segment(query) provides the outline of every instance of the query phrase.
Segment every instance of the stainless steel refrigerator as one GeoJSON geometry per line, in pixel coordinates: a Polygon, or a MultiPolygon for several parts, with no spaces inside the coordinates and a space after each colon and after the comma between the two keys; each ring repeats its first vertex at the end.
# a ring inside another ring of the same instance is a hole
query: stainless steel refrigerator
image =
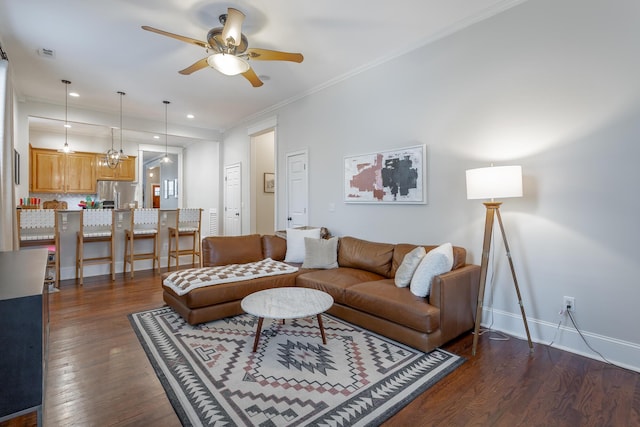
{"type": "Polygon", "coordinates": [[[122,181],[98,181],[97,192],[97,197],[99,201],[113,201],[113,206],[117,209],[138,208],[137,194],[138,184],[137,182],[122,181]]]}

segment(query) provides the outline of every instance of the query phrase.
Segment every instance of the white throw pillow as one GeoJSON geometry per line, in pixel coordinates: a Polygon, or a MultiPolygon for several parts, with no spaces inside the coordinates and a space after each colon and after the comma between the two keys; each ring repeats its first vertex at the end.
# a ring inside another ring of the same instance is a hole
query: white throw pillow
{"type": "Polygon", "coordinates": [[[410,289],[413,294],[420,297],[425,297],[430,294],[432,280],[436,276],[450,271],[453,265],[453,251],[451,243],[445,243],[430,251],[426,254],[420,263],[414,274],[410,284],[410,289]]]}
{"type": "Polygon", "coordinates": [[[334,237],[329,239],[318,239],[305,237],[305,257],[301,268],[333,269],[338,267],[337,258],[338,237],[334,237]]]}
{"type": "Polygon", "coordinates": [[[397,269],[394,280],[397,287],[406,287],[410,285],[413,276],[416,270],[427,251],[422,246],[418,246],[405,255],[401,264],[397,269]]]}
{"type": "Polygon", "coordinates": [[[318,239],[320,238],[320,228],[310,229],[303,229],[287,228],[286,232],[287,248],[284,262],[295,263],[301,263],[304,261],[305,253],[305,245],[304,238],[307,237],[318,239]]]}

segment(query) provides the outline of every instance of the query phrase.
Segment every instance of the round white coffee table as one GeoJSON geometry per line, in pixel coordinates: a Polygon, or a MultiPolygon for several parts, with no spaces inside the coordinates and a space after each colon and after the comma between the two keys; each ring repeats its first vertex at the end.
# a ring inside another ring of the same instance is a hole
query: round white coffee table
{"type": "Polygon", "coordinates": [[[333,298],[328,294],[322,291],[312,289],[293,287],[279,287],[256,292],[245,297],[241,302],[242,309],[247,313],[258,317],[258,323],[253,348],[254,353],[257,348],[264,318],[279,319],[287,319],[302,318],[316,315],[321,333],[323,344],[326,344],[326,338],[321,317],[321,313],[329,309],[333,304],[333,298]]]}

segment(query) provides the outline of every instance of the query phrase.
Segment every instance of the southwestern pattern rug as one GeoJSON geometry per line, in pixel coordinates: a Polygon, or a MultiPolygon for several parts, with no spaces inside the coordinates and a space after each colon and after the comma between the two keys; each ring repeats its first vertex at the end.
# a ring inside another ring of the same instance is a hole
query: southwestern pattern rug
{"type": "Polygon", "coordinates": [[[328,344],[323,345],[316,317],[282,321],[265,319],[258,350],[251,353],[257,321],[254,316],[246,314],[194,326],[188,324],[170,308],[164,307],[129,315],[131,323],[183,425],[260,426],[368,426],[378,425],[389,418],[416,397],[464,362],[463,358],[439,349],[429,353],[424,353],[328,315],[322,315],[328,344]]]}

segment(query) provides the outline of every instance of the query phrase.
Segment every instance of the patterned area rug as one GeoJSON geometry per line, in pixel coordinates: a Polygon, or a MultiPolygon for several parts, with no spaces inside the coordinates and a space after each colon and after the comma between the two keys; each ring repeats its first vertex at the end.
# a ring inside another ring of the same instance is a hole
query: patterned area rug
{"type": "Polygon", "coordinates": [[[130,320],[183,425],[268,426],[353,426],[378,425],[464,362],[463,358],[438,349],[430,353],[423,353],[328,315],[322,315],[328,345],[323,345],[315,316],[305,319],[287,320],[285,324],[280,321],[265,319],[258,349],[254,354],[252,350],[257,318],[246,314],[191,327],[169,307],[130,314],[130,320]]]}

